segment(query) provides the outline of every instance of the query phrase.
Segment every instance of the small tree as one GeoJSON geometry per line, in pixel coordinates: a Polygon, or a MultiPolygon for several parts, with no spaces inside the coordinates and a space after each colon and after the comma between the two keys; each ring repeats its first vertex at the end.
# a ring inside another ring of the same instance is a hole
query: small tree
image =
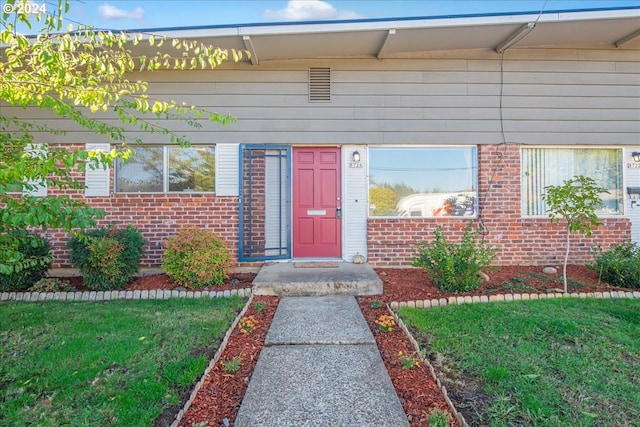
{"type": "Polygon", "coordinates": [[[567,278],[567,266],[570,249],[570,233],[574,231],[590,237],[592,233],[592,228],[602,225],[595,211],[603,205],[600,194],[609,192],[596,184],[592,178],[583,176],[576,176],[557,186],[545,186],[546,193],[542,196],[547,205],[547,212],[552,223],[566,219],[566,249],[563,267],[564,293],[568,293],[567,278]]]}

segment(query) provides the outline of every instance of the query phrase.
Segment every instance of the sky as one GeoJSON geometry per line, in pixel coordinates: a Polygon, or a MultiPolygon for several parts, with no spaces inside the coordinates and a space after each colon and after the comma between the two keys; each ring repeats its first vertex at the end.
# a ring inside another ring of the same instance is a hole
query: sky
{"type": "MultiPolygon", "coordinates": [[[[201,0],[197,1],[175,0],[71,0],[71,10],[67,16],[70,20],[99,28],[120,29],[182,27],[217,25],[234,25],[254,23],[356,19],[369,19],[494,13],[563,10],[620,7],[640,7],[640,0],[450,0],[291,0],[287,1],[231,0],[201,0]]],[[[54,0],[30,0],[36,4],[44,4],[54,9],[54,0]]]]}

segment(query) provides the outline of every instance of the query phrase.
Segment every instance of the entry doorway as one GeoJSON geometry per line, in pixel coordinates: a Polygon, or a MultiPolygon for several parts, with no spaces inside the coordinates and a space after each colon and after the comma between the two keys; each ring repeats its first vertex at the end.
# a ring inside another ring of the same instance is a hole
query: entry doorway
{"type": "Polygon", "coordinates": [[[342,238],[341,164],[339,147],[293,147],[293,170],[292,175],[293,187],[292,210],[293,238],[293,258],[340,258],[342,254],[341,242],[342,238]]]}

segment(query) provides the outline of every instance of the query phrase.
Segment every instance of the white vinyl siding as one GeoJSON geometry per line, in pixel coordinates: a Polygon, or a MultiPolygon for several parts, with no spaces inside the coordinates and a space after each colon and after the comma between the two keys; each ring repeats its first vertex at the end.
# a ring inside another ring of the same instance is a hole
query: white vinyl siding
{"type": "Polygon", "coordinates": [[[359,254],[367,257],[367,227],[368,205],[366,166],[368,161],[366,147],[362,145],[358,146],[352,145],[342,147],[343,169],[343,182],[344,187],[342,200],[343,222],[343,256],[346,261],[352,261],[354,255],[359,254]],[[352,157],[354,151],[358,151],[360,155],[360,167],[351,167],[352,157]]]}
{"type": "Polygon", "coordinates": [[[625,195],[627,200],[626,205],[626,216],[631,220],[631,240],[640,245],[640,194],[629,195],[627,189],[628,187],[636,188],[640,188],[640,168],[640,164],[637,164],[630,159],[633,152],[640,152],[640,145],[634,147],[630,147],[624,150],[623,161],[626,171],[625,195]]]}
{"type": "MultiPolygon", "coordinates": [[[[85,196],[90,197],[109,196],[110,192],[110,168],[108,165],[105,167],[101,167],[94,169],[87,167],[85,171],[85,196]]],[[[106,153],[110,150],[110,143],[89,143],[85,145],[87,151],[94,150],[100,150],[106,153]]]]}

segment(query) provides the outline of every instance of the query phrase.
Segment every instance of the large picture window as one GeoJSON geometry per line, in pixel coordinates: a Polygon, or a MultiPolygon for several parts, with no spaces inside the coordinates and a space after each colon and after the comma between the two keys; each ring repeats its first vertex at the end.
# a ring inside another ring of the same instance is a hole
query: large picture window
{"type": "Polygon", "coordinates": [[[120,159],[116,160],[116,192],[215,192],[215,146],[209,145],[207,146],[193,146],[186,148],[171,146],[155,146],[135,147],[135,151],[129,160],[125,162],[120,159]]]}
{"type": "Polygon", "coordinates": [[[579,175],[590,177],[600,186],[608,190],[608,194],[603,192],[600,196],[605,206],[596,212],[600,215],[618,215],[623,213],[622,170],[622,149],[582,148],[523,148],[521,157],[522,207],[522,215],[527,216],[546,216],[547,207],[542,198],[546,186],[559,185],[565,181],[579,175]]]}
{"type": "Polygon", "coordinates": [[[477,152],[475,147],[371,147],[369,151],[369,217],[416,217],[420,218],[439,217],[474,217],[477,211],[477,152]]]}

